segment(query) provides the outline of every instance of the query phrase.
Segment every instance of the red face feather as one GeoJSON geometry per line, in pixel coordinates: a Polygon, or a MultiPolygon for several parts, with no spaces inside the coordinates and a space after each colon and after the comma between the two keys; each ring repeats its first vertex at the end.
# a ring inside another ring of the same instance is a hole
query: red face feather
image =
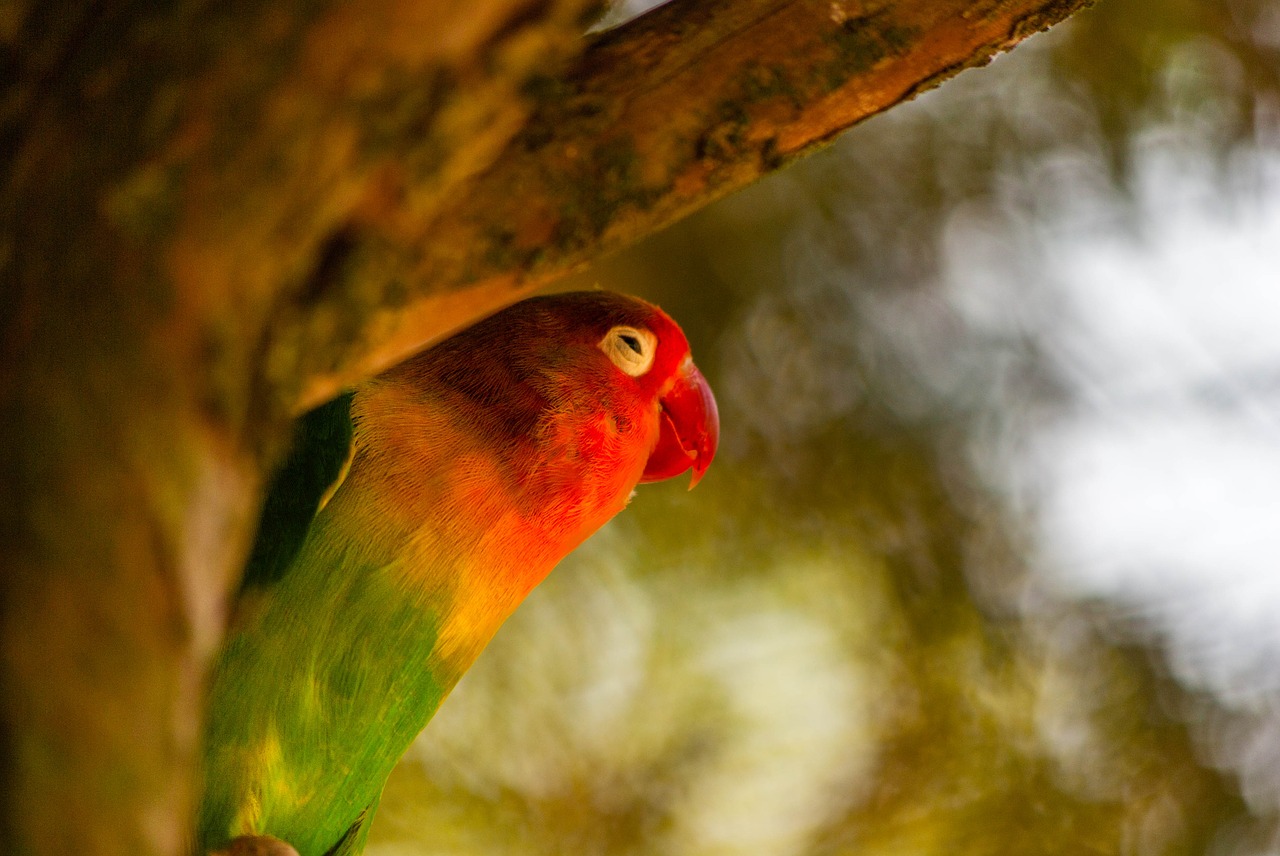
{"type": "Polygon", "coordinates": [[[560,421],[561,429],[600,417],[620,420],[619,430],[629,435],[636,419],[659,432],[647,449],[643,481],[671,478],[693,468],[695,484],[714,457],[719,433],[718,412],[710,388],[692,361],[688,341],[676,323],[659,308],[635,298],[604,292],[579,292],[536,297],[507,308],[388,373],[427,389],[452,391],[458,412],[480,432],[504,437],[515,443],[537,438],[539,429],[560,421]]]}

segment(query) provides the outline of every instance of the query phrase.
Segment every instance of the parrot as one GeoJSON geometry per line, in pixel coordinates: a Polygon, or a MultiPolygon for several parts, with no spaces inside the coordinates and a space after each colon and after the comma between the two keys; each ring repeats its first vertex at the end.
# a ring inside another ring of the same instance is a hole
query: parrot
{"type": "Polygon", "coordinates": [[[694,362],[683,330],[661,309],[637,298],[602,290],[531,297],[498,312],[360,385],[299,419],[294,450],[271,485],[227,634],[209,682],[192,853],[267,852],[284,841],[302,856],[361,854],[386,780],[393,767],[508,616],[560,560],[627,505],[637,485],[690,473],[690,489],[700,480],[716,453],[720,427],[715,397],[694,362]]]}

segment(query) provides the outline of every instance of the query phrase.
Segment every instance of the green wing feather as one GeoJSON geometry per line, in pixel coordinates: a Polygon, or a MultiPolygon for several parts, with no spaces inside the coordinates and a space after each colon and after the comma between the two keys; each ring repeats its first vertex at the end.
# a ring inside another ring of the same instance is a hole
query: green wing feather
{"type": "Polygon", "coordinates": [[[289,842],[304,856],[360,852],[383,785],[394,764],[438,706],[457,676],[439,672],[430,660],[439,629],[432,607],[406,598],[383,565],[365,556],[340,554],[348,542],[325,531],[332,522],[322,510],[288,573],[266,594],[224,650],[215,670],[206,735],[205,788],[198,823],[198,846],[202,852],[221,847],[238,834],[269,833],[289,842]],[[400,663],[417,661],[419,668],[399,668],[400,663]]]}
{"type": "Polygon", "coordinates": [[[295,423],[289,455],[269,484],[256,536],[241,583],[241,592],[270,586],[279,581],[297,554],[321,502],[341,479],[352,453],[352,428],[351,411],[352,393],[348,392],[300,417],[295,423]]]}
{"type": "Polygon", "coordinates": [[[214,669],[205,737],[204,790],[198,817],[195,849],[198,854],[222,847],[238,834],[270,833],[290,843],[304,856],[344,856],[361,852],[389,770],[440,703],[455,678],[436,673],[427,661],[438,637],[432,606],[407,599],[386,574],[395,560],[393,549],[382,555],[353,554],[355,540],[330,532],[339,523],[321,507],[343,476],[352,451],[351,399],[349,393],[299,419],[291,452],[271,484],[237,604],[236,627],[214,669]],[[416,659],[424,666],[414,671],[393,666],[416,659]]]}

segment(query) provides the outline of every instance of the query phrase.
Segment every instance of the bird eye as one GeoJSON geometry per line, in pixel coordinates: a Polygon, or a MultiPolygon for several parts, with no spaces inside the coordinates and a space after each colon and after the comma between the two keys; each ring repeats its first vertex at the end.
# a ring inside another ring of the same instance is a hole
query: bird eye
{"type": "Polygon", "coordinates": [[[612,328],[600,342],[599,347],[621,371],[633,377],[641,376],[651,368],[656,350],[656,338],[651,332],[628,326],[621,325],[612,328]]]}

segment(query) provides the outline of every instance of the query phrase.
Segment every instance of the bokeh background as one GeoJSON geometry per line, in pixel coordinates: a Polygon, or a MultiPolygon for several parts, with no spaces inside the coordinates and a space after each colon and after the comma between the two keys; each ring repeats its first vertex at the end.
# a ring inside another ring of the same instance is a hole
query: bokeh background
{"type": "Polygon", "coordinates": [[[1280,65],[1280,4],[1263,0],[1104,0],[1060,27],[848,133],[826,150],[706,210],[564,286],[602,285],[655,299],[681,321],[719,398],[724,434],[719,459],[694,493],[676,482],[642,487],[629,509],[559,567],[503,630],[392,776],[375,828],[370,854],[622,854],[784,856],[855,854],[1280,854],[1280,65]]]}

